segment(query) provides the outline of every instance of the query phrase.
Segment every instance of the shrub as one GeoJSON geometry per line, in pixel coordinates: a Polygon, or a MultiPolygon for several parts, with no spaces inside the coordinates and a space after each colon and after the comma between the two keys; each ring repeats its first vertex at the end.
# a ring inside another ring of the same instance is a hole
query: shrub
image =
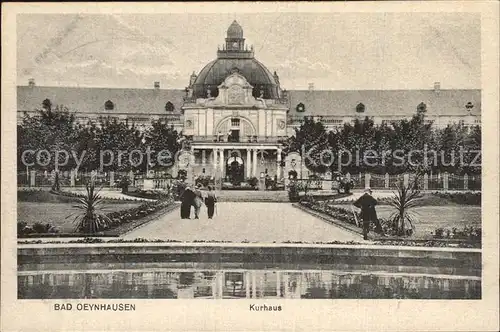
{"type": "Polygon", "coordinates": [[[202,186],[206,187],[209,185],[214,183],[214,179],[212,176],[206,175],[199,175],[195,180],[195,185],[201,184],[202,186]]]}
{"type": "Polygon", "coordinates": [[[187,178],[187,170],[182,169],[178,171],[178,176],[176,177],[180,180],[186,180],[187,178]]]}
{"type": "Polygon", "coordinates": [[[411,236],[415,229],[415,223],[417,220],[410,210],[418,205],[418,200],[421,196],[418,187],[418,176],[412,182],[405,185],[401,182],[396,184],[397,190],[392,197],[389,198],[389,203],[396,211],[391,215],[391,219],[394,224],[393,228],[397,230],[397,235],[402,236],[411,236]],[[408,224],[409,228],[404,227],[408,224]]]}
{"type": "Polygon", "coordinates": [[[34,225],[29,225],[25,222],[20,220],[17,224],[17,236],[20,237],[31,234],[57,233],[59,232],[57,228],[49,223],[45,224],[39,223],[38,222],[33,224],[34,225]]]}
{"type": "Polygon", "coordinates": [[[95,190],[95,183],[92,181],[86,185],[86,193],[84,197],[80,199],[79,204],[74,206],[76,208],[81,210],[81,212],[69,215],[67,219],[77,214],[73,221],[76,225],[76,230],[79,232],[92,234],[106,228],[107,223],[111,221],[106,215],[102,214],[97,211],[98,207],[102,203],[102,199],[99,194],[99,190],[95,190]]]}
{"type": "Polygon", "coordinates": [[[436,192],[432,195],[449,200],[454,203],[464,205],[481,205],[481,198],[482,196],[480,192],[476,193],[471,192],[459,193],[436,192]]]}
{"type": "Polygon", "coordinates": [[[254,188],[258,185],[259,181],[260,180],[256,177],[250,177],[247,181],[247,182],[250,186],[254,188]]]}
{"type": "Polygon", "coordinates": [[[456,239],[467,240],[475,242],[481,242],[482,236],[482,228],[474,226],[466,226],[462,229],[453,228],[451,229],[437,228],[432,234],[434,238],[439,239],[456,239]]]}
{"type": "Polygon", "coordinates": [[[289,184],[288,189],[288,197],[291,202],[297,202],[300,200],[298,182],[294,181],[293,181],[289,184]]]}
{"type": "Polygon", "coordinates": [[[117,186],[122,189],[122,193],[126,194],[127,192],[128,194],[128,188],[131,184],[130,178],[127,176],[122,176],[119,181],[118,180],[117,186]]]}

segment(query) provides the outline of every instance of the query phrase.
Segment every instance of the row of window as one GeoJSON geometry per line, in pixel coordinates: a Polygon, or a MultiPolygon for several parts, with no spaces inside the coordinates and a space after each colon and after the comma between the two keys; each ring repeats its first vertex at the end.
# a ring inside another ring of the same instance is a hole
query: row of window
{"type": "MultiPolygon", "coordinates": [[[[425,113],[427,110],[427,105],[423,102],[421,102],[417,107],[417,112],[420,113],[425,113]]],[[[296,105],[296,111],[299,112],[303,112],[307,111],[305,106],[302,102],[296,105]]],[[[364,104],[363,103],[359,103],[356,107],[356,112],[360,113],[364,112],[366,108],[364,104]]],[[[469,101],[465,106],[465,107],[468,111],[472,110],[474,106],[472,102],[469,101]]]]}
{"type": "MultiPolygon", "coordinates": [[[[111,111],[109,110],[114,110],[115,106],[115,104],[110,100],[109,100],[105,102],[104,106],[105,110],[111,111]]],[[[168,112],[172,112],[175,110],[175,106],[169,101],[165,104],[165,111],[168,112]]]]}
{"type": "MultiPolygon", "coordinates": [[[[104,109],[107,111],[111,111],[115,109],[115,104],[111,100],[107,100],[104,104],[104,109]]],[[[173,112],[175,111],[175,107],[172,102],[168,101],[165,105],[164,107],[166,112],[173,112]]],[[[51,109],[52,107],[52,103],[49,99],[45,99],[42,103],[42,107],[47,110],[51,109]]]]}

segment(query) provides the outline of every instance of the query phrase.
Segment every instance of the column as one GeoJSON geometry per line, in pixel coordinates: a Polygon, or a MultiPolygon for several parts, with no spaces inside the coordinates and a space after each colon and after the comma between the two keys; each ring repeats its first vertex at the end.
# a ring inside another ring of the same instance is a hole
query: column
{"type": "Polygon", "coordinates": [[[213,160],[212,164],[213,168],[213,174],[215,178],[216,174],[217,162],[217,151],[218,150],[214,149],[212,151],[212,156],[213,160]]]}
{"type": "Polygon", "coordinates": [[[281,297],[282,296],[281,291],[280,274],[281,274],[278,270],[276,273],[276,287],[277,287],[276,289],[277,297],[281,297]]]}
{"type": "Polygon", "coordinates": [[[246,298],[249,299],[250,297],[250,278],[249,271],[245,271],[244,274],[245,278],[244,279],[246,291],[246,298]]]}
{"type": "Polygon", "coordinates": [[[279,147],[277,150],[277,169],[276,173],[278,180],[281,179],[281,171],[280,173],[281,167],[281,153],[282,151],[279,147]]]}
{"type": "Polygon", "coordinates": [[[253,167],[252,171],[252,175],[258,177],[260,177],[257,174],[257,159],[258,161],[257,154],[257,149],[253,149],[253,162],[252,167],[253,167]]]}
{"type": "Polygon", "coordinates": [[[256,298],[256,278],[255,271],[251,271],[252,279],[252,298],[256,298]]]}
{"type": "Polygon", "coordinates": [[[221,149],[220,152],[220,158],[219,163],[220,161],[221,180],[224,176],[224,149],[221,149]]]}
{"type": "Polygon", "coordinates": [[[385,181],[384,186],[385,184],[385,189],[389,189],[389,180],[390,178],[388,173],[386,173],[385,176],[385,181]]]}
{"type": "Polygon", "coordinates": [[[219,274],[218,283],[218,287],[219,291],[218,298],[221,299],[223,298],[223,294],[224,276],[224,272],[220,272],[219,274]]]}
{"type": "Polygon", "coordinates": [[[288,272],[284,272],[283,278],[284,286],[284,298],[289,298],[289,279],[288,272]]]}
{"type": "Polygon", "coordinates": [[[429,178],[428,174],[426,173],[425,172],[423,179],[424,183],[423,184],[423,188],[424,190],[428,190],[429,178]]]}
{"type": "Polygon", "coordinates": [[[443,175],[443,188],[444,190],[448,190],[448,187],[449,175],[446,171],[443,175]]]}
{"type": "Polygon", "coordinates": [[[370,173],[365,173],[365,188],[370,188],[370,181],[371,177],[370,173]]]}
{"type": "Polygon", "coordinates": [[[468,174],[464,174],[463,180],[464,182],[464,190],[468,190],[468,174]]]}
{"type": "Polygon", "coordinates": [[[247,155],[246,172],[248,178],[250,178],[252,176],[251,171],[251,150],[249,149],[246,150],[247,155]]]}
{"type": "MultiPolygon", "coordinates": [[[[114,171],[110,171],[110,175],[109,182],[110,187],[114,187],[115,183],[115,178],[114,174],[115,175],[114,171]]],[[[74,177],[75,173],[76,172],[72,171],[72,186],[74,186],[74,177]]]]}
{"type": "Polygon", "coordinates": [[[409,174],[404,174],[403,177],[403,183],[404,187],[407,187],[409,183],[409,174]]]}
{"type": "Polygon", "coordinates": [[[30,171],[30,186],[33,187],[36,185],[36,171],[30,171]]]}

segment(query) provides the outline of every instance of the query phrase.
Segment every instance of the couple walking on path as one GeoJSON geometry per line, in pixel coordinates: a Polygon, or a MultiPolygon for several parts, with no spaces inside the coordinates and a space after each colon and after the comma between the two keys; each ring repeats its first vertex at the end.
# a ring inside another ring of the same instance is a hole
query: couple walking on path
{"type": "Polygon", "coordinates": [[[216,195],[213,187],[208,186],[208,191],[205,196],[201,190],[202,186],[199,184],[193,189],[189,186],[187,186],[181,196],[181,210],[180,208],[181,219],[190,219],[191,211],[191,207],[194,207],[195,213],[195,219],[199,219],[200,210],[204,202],[207,207],[208,218],[212,220],[215,210],[215,205],[217,201],[216,195]]]}

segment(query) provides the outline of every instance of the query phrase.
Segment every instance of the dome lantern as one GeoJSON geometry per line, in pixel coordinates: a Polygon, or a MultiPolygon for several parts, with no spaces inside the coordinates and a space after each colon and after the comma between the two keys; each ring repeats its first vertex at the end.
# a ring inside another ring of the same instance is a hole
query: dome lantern
{"type": "Polygon", "coordinates": [[[227,35],[225,47],[217,51],[217,58],[206,65],[195,78],[193,75],[194,81],[191,86],[194,98],[206,98],[207,93],[207,89],[211,89],[211,97],[217,97],[218,93],[217,88],[224,80],[225,78],[237,69],[238,73],[242,75],[254,89],[253,94],[254,97],[261,97],[265,99],[275,99],[279,98],[279,85],[275,76],[261,63],[255,59],[253,45],[250,50],[245,48],[245,40],[243,37],[243,28],[234,20],[227,30],[227,35]]]}
{"type": "Polygon", "coordinates": [[[243,37],[243,30],[242,28],[236,20],[234,20],[227,30],[227,38],[230,39],[242,39],[243,37]]]}

